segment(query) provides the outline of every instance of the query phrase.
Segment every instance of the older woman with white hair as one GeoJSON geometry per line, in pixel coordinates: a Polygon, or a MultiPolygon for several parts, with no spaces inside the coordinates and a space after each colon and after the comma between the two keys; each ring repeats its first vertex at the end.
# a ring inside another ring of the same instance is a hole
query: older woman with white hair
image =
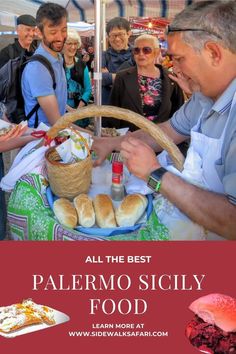
{"type": "MultiPolygon", "coordinates": [[[[156,59],[160,53],[160,49],[158,40],[154,35],[144,34],[136,38],[134,42],[133,55],[137,65],[121,71],[117,73],[113,86],[110,99],[110,104],[116,106],[129,109],[144,116],[144,118],[149,120],[155,123],[159,123],[168,120],[173,114],[184,103],[184,99],[182,91],[178,85],[169,78],[167,70],[160,65],[156,64],[156,59]]],[[[131,131],[138,129],[134,124],[116,120],[109,120],[109,126],[122,127],[128,126],[131,131]]]]}
{"type": "MultiPolygon", "coordinates": [[[[67,111],[70,112],[87,105],[91,95],[91,84],[90,77],[88,69],[86,65],[83,61],[76,57],[77,50],[81,47],[81,39],[79,35],[76,30],[72,29],[68,29],[67,38],[63,50],[64,60],[64,64],[67,82],[67,90],[68,94],[67,103],[67,111]]],[[[76,123],[82,127],[86,127],[89,123],[89,119],[82,119],[76,123]]]]}

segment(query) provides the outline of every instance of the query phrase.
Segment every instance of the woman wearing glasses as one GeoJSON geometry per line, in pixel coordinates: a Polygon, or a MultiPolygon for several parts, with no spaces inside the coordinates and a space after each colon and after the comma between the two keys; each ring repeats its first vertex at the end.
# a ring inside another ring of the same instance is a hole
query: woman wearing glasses
{"type": "MultiPolygon", "coordinates": [[[[147,33],[136,38],[134,44],[133,53],[136,66],[121,71],[117,73],[111,94],[110,104],[116,106],[129,109],[144,116],[147,119],[155,123],[159,123],[168,120],[173,114],[184,103],[184,99],[182,91],[178,85],[168,77],[168,72],[160,64],[155,64],[156,60],[160,53],[160,48],[157,38],[147,33]]],[[[109,124],[113,124],[116,128],[129,127],[131,131],[138,129],[135,125],[130,123],[113,119],[109,124]]]]}
{"type": "MultiPolygon", "coordinates": [[[[107,23],[106,28],[107,37],[109,45],[108,49],[102,53],[102,104],[104,105],[109,104],[110,95],[112,86],[117,72],[119,71],[121,66],[126,62],[130,62],[130,65],[133,65],[132,56],[132,48],[129,44],[129,40],[131,32],[130,24],[127,19],[120,17],[113,18],[107,23]]],[[[106,120],[104,120],[102,125],[106,124],[106,120]]]]}
{"type": "MultiPolygon", "coordinates": [[[[85,63],[80,59],[76,58],[76,53],[78,49],[81,45],[81,40],[79,34],[73,29],[69,29],[68,32],[66,41],[63,49],[64,57],[64,66],[66,75],[67,83],[67,111],[71,112],[86,105],[90,98],[92,89],[91,88],[91,83],[88,69],[85,63]]],[[[84,119],[77,122],[78,126],[85,127],[89,124],[89,119],[84,119]]]]}

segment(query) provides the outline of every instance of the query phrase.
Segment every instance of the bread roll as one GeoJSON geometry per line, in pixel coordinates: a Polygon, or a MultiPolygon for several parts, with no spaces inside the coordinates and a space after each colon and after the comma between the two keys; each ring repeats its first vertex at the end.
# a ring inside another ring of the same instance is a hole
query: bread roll
{"type": "Polygon", "coordinates": [[[112,201],[109,195],[103,194],[99,194],[95,197],[94,201],[94,205],[96,220],[97,225],[102,228],[113,228],[117,226],[116,224],[114,211],[112,201]]]}
{"type": "Polygon", "coordinates": [[[74,204],[78,217],[78,224],[84,227],[92,227],[95,223],[95,214],[92,201],[87,194],[81,194],[76,197],[73,199],[74,204]]]}
{"type": "Polygon", "coordinates": [[[115,217],[116,215],[116,220],[118,225],[124,227],[133,226],[138,220],[142,215],[146,209],[148,203],[146,197],[140,194],[130,194],[132,195],[127,195],[123,200],[119,207],[116,210],[115,217]]]}
{"type": "Polygon", "coordinates": [[[236,299],[229,296],[215,293],[201,297],[193,302],[189,307],[189,309],[199,316],[202,320],[210,324],[214,324],[221,329],[226,332],[236,332],[236,299]]]}
{"type": "Polygon", "coordinates": [[[56,200],[53,205],[53,210],[58,221],[63,225],[70,228],[75,228],[78,222],[77,214],[75,209],[71,202],[68,200],[64,198],[59,198],[61,199],[56,200]]]}

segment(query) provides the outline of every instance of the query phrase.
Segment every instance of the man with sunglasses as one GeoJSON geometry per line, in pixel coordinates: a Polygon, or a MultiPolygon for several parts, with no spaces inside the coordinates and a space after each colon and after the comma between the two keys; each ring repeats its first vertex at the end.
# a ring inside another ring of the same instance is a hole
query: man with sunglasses
{"type": "Polygon", "coordinates": [[[159,125],[166,134],[177,144],[184,141],[190,137],[191,141],[182,173],[178,172],[170,162],[165,152],[159,155],[157,160],[153,150],[160,151],[161,149],[151,137],[142,131],[133,132],[131,137],[115,139],[106,144],[106,149],[111,151],[117,148],[121,148],[121,152],[128,168],[135,175],[146,181],[152,190],[158,192],[155,207],[158,220],[167,227],[170,239],[175,240],[236,240],[236,106],[236,1],[203,1],[195,3],[187,7],[177,15],[168,30],[168,49],[173,58],[174,64],[183,75],[190,85],[198,86],[199,92],[194,93],[189,101],[176,112],[170,120],[159,125]]]}
{"type": "MultiPolygon", "coordinates": [[[[111,90],[116,74],[121,66],[125,62],[130,62],[130,65],[133,65],[132,56],[132,49],[128,42],[131,34],[130,24],[125,18],[119,17],[115,17],[108,22],[106,26],[106,32],[108,37],[109,47],[106,51],[103,52],[102,57],[102,104],[109,104],[110,94],[111,90]]],[[[106,124],[105,120],[104,124],[106,124]]]]}

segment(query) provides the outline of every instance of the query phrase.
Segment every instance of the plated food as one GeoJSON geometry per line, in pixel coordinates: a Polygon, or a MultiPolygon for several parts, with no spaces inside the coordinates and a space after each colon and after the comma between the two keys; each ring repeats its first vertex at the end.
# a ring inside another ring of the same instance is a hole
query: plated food
{"type": "Polygon", "coordinates": [[[10,333],[28,326],[35,325],[43,324],[50,325],[54,325],[55,323],[54,314],[53,309],[47,306],[37,304],[30,299],[26,299],[22,303],[18,303],[8,306],[0,307],[0,332],[6,333],[10,333]]]}
{"type": "Polygon", "coordinates": [[[104,228],[131,227],[135,225],[146,211],[148,204],[148,200],[144,195],[138,194],[127,195],[116,209],[114,208],[111,197],[107,194],[97,194],[93,200],[86,194],[80,194],[74,198],[73,203],[64,198],[57,199],[53,204],[53,210],[58,221],[65,226],[70,228],[74,228],[78,225],[87,228],[95,227],[104,228]]]}
{"type": "Polygon", "coordinates": [[[115,213],[116,219],[118,226],[125,227],[134,226],[146,210],[148,202],[146,197],[144,195],[138,194],[130,194],[132,195],[127,195],[123,200],[119,207],[117,208],[115,213]]]}
{"type": "Polygon", "coordinates": [[[214,293],[199,298],[192,303],[189,308],[195,313],[195,317],[188,325],[186,329],[186,335],[192,345],[196,347],[202,352],[212,354],[217,354],[236,353],[236,299],[226,295],[214,293]]]}
{"type": "Polygon", "coordinates": [[[99,194],[95,197],[94,202],[94,206],[96,218],[97,225],[102,228],[113,228],[117,226],[115,218],[115,214],[113,206],[112,201],[109,195],[103,194],[99,194]]]}
{"type": "Polygon", "coordinates": [[[23,135],[26,131],[28,129],[27,122],[22,122],[19,124],[18,125],[6,123],[7,122],[0,122],[5,124],[0,125],[0,142],[6,141],[13,138],[23,135]]]}
{"type": "Polygon", "coordinates": [[[76,211],[73,205],[70,201],[65,198],[59,198],[54,202],[53,206],[53,210],[58,221],[63,225],[70,228],[75,228],[78,222],[78,219],[76,211]]]}
{"type": "Polygon", "coordinates": [[[95,223],[95,213],[92,200],[87,194],[81,194],[74,198],[73,202],[77,213],[78,219],[78,224],[84,227],[92,227],[95,223]]]}

